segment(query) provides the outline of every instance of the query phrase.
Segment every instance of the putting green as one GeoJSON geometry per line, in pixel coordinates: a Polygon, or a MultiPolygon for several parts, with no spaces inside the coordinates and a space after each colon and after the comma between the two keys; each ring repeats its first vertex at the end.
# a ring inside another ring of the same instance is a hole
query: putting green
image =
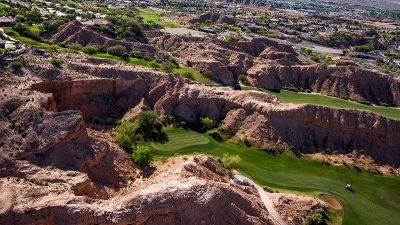
{"type": "Polygon", "coordinates": [[[203,135],[192,131],[188,131],[184,133],[178,132],[175,133],[172,129],[168,134],[168,142],[164,143],[151,143],[151,146],[155,149],[161,151],[168,151],[166,152],[176,151],[182,148],[191,147],[193,147],[199,145],[205,145],[209,143],[210,139],[203,135]]]}
{"type": "Polygon", "coordinates": [[[220,157],[225,153],[237,154],[242,158],[238,170],[258,183],[276,190],[310,195],[317,198],[322,194],[330,194],[342,204],[344,211],[334,211],[330,218],[334,221],[329,224],[339,224],[343,216],[342,224],[349,225],[382,225],[400,225],[400,177],[379,175],[365,171],[360,172],[353,168],[347,168],[343,166],[328,166],[320,162],[304,158],[298,158],[294,155],[285,153],[276,155],[254,148],[243,147],[227,142],[217,142],[206,134],[201,134],[179,128],[165,130],[170,140],[166,143],[161,145],[157,144],[150,144],[151,151],[160,157],[171,156],[177,154],[192,154],[198,152],[220,157]],[[355,194],[349,191],[344,187],[347,183],[351,184],[355,194]]]}

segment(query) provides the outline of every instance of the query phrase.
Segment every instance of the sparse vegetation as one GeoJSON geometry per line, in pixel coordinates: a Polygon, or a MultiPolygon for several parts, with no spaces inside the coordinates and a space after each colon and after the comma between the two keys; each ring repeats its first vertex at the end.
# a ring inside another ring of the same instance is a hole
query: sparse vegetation
{"type": "Polygon", "coordinates": [[[202,129],[206,131],[214,127],[215,125],[215,123],[211,118],[207,117],[203,117],[205,118],[200,118],[200,121],[202,125],[202,129]]]}
{"type": "Polygon", "coordinates": [[[120,45],[116,45],[116,46],[109,47],[107,51],[109,54],[120,57],[128,57],[128,51],[125,46],[120,45]]]}
{"type": "Polygon", "coordinates": [[[225,168],[230,169],[232,169],[237,168],[241,160],[240,156],[238,155],[232,155],[228,153],[226,153],[222,156],[221,160],[225,168]]]}
{"type": "Polygon", "coordinates": [[[51,57],[50,61],[52,65],[59,67],[61,65],[61,61],[57,58],[55,57],[51,57]]]}
{"type": "Polygon", "coordinates": [[[164,61],[166,62],[162,62],[160,65],[160,70],[167,73],[172,73],[175,68],[177,68],[177,66],[171,62],[169,61],[164,61]]]}
{"type": "Polygon", "coordinates": [[[90,55],[95,54],[99,51],[98,50],[95,46],[89,46],[91,45],[83,47],[82,51],[85,53],[90,55]]]}
{"type": "Polygon", "coordinates": [[[184,72],[180,73],[180,77],[181,76],[188,79],[193,80],[194,78],[192,73],[188,71],[182,71],[184,72]]]}
{"type": "Polygon", "coordinates": [[[325,212],[322,208],[317,210],[310,215],[304,218],[302,225],[322,225],[326,224],[325,220],[323,219],[327,216],[325,216],[325,212]]]}
{"type": "Polygon", "coordinates": [[[10,65],[13,70],[18,70],[22,68],[22,63],[18,61],[12,61],[10,65]]]}
{"type": "Polygon", "coordinates": [[[241,74],[238,76],[238,80],[243,83],[247,82],[247,76],[245,74],[241,74]]]}

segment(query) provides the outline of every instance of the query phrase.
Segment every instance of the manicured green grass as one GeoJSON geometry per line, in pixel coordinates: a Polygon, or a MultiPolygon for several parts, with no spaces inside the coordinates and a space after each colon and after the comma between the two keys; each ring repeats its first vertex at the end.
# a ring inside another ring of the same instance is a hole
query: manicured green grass
{"type": "Polygon", "coordinates": [[[275,155],[257,149],[238,146],[232,143],[219,143],[206,134],[199,134],[191,131],[189,132],[181,128],[169,128],[166,132],[172,144],[168,142],[164,144],[150,144],[151,151],[160,157],[171,156],[177,153],[184,154],[192,154],[196,152],[200,152],[220,157],[227,152],[238,155],[242,158],[238,170],[242,173],[250,177],[260,184],[276,190],[307,194],[316,197],[323,193],[330,193],[344,205],[343,218],[343,224],[354,225],[379,225],[383,224],[388,225],[395,225],[400,224],[400,177],[388,176],[384,176],[364,171],[360,172],[352,168],[328,166],[320,162],[304,158],[300,158],[288,153],[284,153],[275,155]],[[351,184],[355,191],[355,194],[343,188],[347,183],[351,184]],[[209,139],[208,144],[199,144],[200,140],[199,135],[209,139]],[[183,145],[179,146],[180,134],[182,138],[183,145]],[[191,138],[193,145],[189,146],[188,143],[191,138]]]}
{"type": "Polygon", "coordinates": [[[148,60],[132,57],[124,58],[116,56],[106,53],[100,53],[96,54],[90,56],[101,58],[104,58],[121,61],[121,62],[125,62],[134,65],[139,66],[150,67],[149,64],[150,61],[148,60]]]}
{"type": "MultiPolygon", "coordinates": [[[[311,104],[332,107],[337,108],[350,109],[365,110],[370,111],[383,116],[393,119],[400,120],[400,108],[391,107],[387,107],[372,105],[367,105],[354,102],[338,98],[323,95],[319,94],[299,93],[286,90],[280,90],[280,92],[269,91],[269,90],[258,89],[258,90],[274,95],[278,97],[281,103],[307,104],[311,104]]],[[[243,90],[256,90],[255,88],[249,87],[242,87],[243,90]]]]}
{"type": "Polygon", "coordinates": [[[158,24],[164,27],[182,27],[183,25],[177,23],[171,22],[160,21],[160,14],[162,14],[158,11],[146,8],[142,8],[141,10],[140,8],[139,16],[143,18],[143,22],[146,24],[148,24],[153,23],[158,24]]]}
{"type": "Polygon", "coordinates": [[[169,152],[176,151],[182,148],[191,147],[195,146],[208,144],[210,141],[207,137],[201,134],[192,131],[188,131],[184,133],[183,133],[179,130],[171,130],[168,135],[168,142],[164,144],[156,143],[151,143],[152,148],[153,148],[159,151],[167,151],[169,152]]]}
{"type": "Polygon", "coordinates": [[[180,66],[179,68],[173,70],[173,72],[180,75],[181,74],[185,72],[188,72],[192,74],[193,75],[193,79],[197,81],[206,85],[216,85],[216,83],[198,71],[192,68],[184,66],[180,66]]]}

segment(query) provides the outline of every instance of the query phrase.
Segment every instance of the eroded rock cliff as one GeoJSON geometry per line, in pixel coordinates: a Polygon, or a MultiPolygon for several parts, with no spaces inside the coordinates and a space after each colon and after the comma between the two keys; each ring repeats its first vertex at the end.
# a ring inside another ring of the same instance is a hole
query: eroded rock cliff
{"type": "MultiPolygon", "coordinates": [[[[209,117],[217,121],[221,121],[228,134],[232,137],[247,141],[261,147],[276,147],[293,148],[303,152],[317,152],[321,151],[346,154],[354,151],[358,151],[368,155],[381,164],[399,165],[398,151],[397,147],[400,134],[400,123],[365,111],[336,109],[321,106],[305,105],[279,104],[278,99],[273,96],[253,91],[235,91],[230,87],[223,88],[209,87],[173,76],[161,73],[147,73],[138,69],[129,70],[129,66],[110,64],[105,59],[103,67],[105,71],[122,71],[113,73],[114,79],[108,79],[61,81],[33,85],[34,89],[44,92],[53,93],[58,108],[63,110],[67,109],[82,110],[85,118],[106,118],[110,116],[116,118],[111,109],[116,110],[119,117],[130,107],[134,106],[144,100],[147,106],[162,115],[173,115],[181,118],[189,122],[196,122],[202,117],[209,117]],[[102,89],[91,88],[96,86],[102,89]]],[[[85,70],[85,74],[92,79],[96,77],[102,78],[104,71],[92,70],[88,65],[85,70]]],[[[43,74],[47,69],[43,66],[42,69],[35,69],[39,74],[43,74]]],[[[74,65],[66,71],[74,74],[74,65]]],[[[84,58],[76,60],[84,62],[84,58]]]]}

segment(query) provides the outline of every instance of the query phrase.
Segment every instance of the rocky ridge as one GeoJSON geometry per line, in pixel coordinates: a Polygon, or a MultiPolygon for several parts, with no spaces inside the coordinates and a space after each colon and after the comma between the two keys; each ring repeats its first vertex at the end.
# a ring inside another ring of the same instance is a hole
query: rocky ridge
{"type": "MultiPolygon", "coordinates": [[[[247,141],[260,147],[274,147],[293,148],[299,151],[308,153],[321,151],[344,154],[359,151],[371,157],[379,163],[397,166],[399,161],[397,149],[400,126],[399,122],[364,111],[336,109],[321,106],[307,105],[280,104],[277,98],[263,93],[252,91],[235,91],[228,87],[224,88],[209,87],[173,76],[161,73],[150,73],[145,69],[141,70],[137,69],[129,70],[130,66],[114,64],[109,64],[104,60],[104,69],[93,69],[91,65],[83,69],[75,70],[72,62],[71,67],[65,70],[72,74],[78,74],[81,70],[85,72],[86,76],[94,80],[83,80],[46,82],[32,86],[36,90],[53,94],[55,103],[45,105],[56,105],[60,110],[73,109],[82,111],[85,119],[94,114],[100,118],[106,118],[110,116],[114,118],[122,117],[127,110],[144,101],[148,107],[162,115],[173,115],[183,119],[188,122],[197,122],[199,118],[207,116],[216,121],[220,121],[227,134],[232,137],[247,141]],[[107,71],[114,72],[104,77],[107,71]]],[[[35,70],[39,74],[44,74],[53,70],[43,67],[35,70]]],[[[88,59],[84,57],[76,60],[83,63],[88,59]]]]}
{"type": "Polygon", "coordinates": [[[157,48],[172,53],[181,63],[196,68],[214,80],[229,85],[234,85],[237,81],[239,75],[243,74],[247,76],[248,85],[261,88],[272,89],[279,89],[287,87],[311,91],[360,102],[368,102],[381,105],[400,106],[400,79],[350,66],[330,66],[321,64],[309,65],[303,65],[299,60],[296,53],[290,45],[283,44],[264,38],[255,38],[249,41],[230,43],[205,37],[180,37],[168,35],[152,41],[157,48]]]}

